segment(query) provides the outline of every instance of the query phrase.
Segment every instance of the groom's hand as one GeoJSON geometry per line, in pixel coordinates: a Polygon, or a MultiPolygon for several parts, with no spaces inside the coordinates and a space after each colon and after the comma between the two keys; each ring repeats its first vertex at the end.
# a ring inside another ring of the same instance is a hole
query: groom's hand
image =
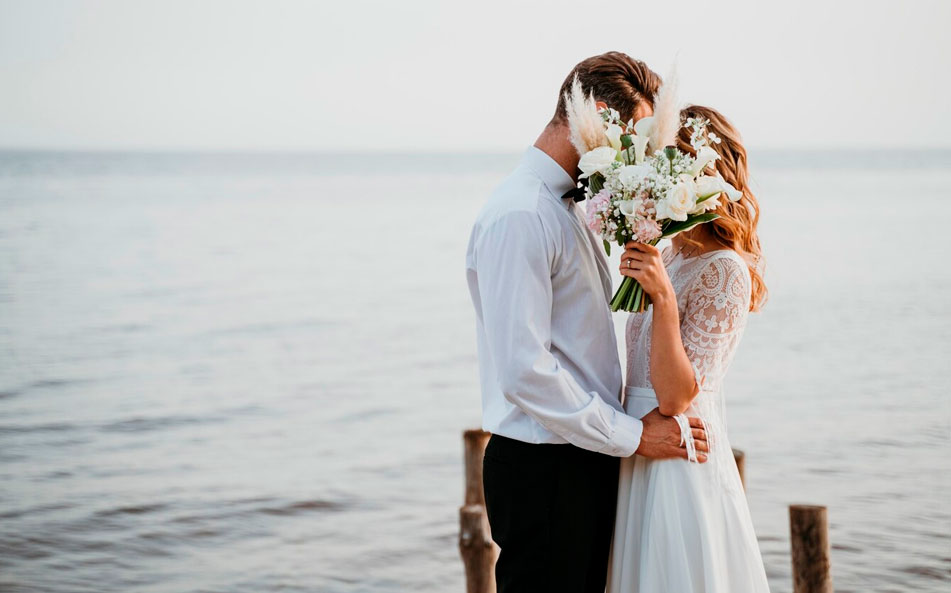
{"type": "MultiPolygon", "coordinates": [[[[681,433],[679,424],[672,417],[664,416],[656,408],[642,418],[643,428],[640,444],[635,454],[654,459],[677,458],[688,458],[685,444],[681,444],[681,433]]],[[[692,432],[699,462],[705,462],[709,451],[706,432],[700,419],[695,417],[688,417],[689,422],[692,432]]]]}

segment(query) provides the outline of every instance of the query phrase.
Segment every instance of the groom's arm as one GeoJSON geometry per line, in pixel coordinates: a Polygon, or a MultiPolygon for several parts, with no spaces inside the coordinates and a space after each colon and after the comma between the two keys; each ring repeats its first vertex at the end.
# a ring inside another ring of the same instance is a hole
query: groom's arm
{"type": "Polygon", "coordinates": [[[619,411],[607,403],[598,393],[585,391],[550,352],[552,301],[551,271],[555,247],[535,212],[511,212],[496,221],[480,237],[476,263],[481,309],[489,349],[498,373],[498,380],[505,398],[549,430],[578,447],[619,457],[630,456],[638,449],[643,428],[641,421],[619,411]]]}

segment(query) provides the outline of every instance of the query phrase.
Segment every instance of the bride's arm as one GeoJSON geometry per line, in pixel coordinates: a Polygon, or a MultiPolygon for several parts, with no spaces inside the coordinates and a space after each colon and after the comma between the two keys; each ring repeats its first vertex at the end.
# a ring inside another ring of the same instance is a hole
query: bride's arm
{"type": "Polygon", "coordinates": [[[749,312],[751,286],[746,266],[735,259],[727,257],[711,258],[685,293],[684,318],[680,319],[675,295],[657,249],[629,243],[636,248],[624,253],[621,266],[622,274],[636,278],[654,301],[650,359],[651,380],[658,399],[660,412],[665,415],[676,415],[685,411],[704,385],[717,385],[721,382],[737,346],[749,312]],[[625,259],[632,259],[634,269],[627,272],[625,259]]]}
{"type": "Polygon", "coordinates": [[[622,257],[620,269],[622,275],[635,278],[650,296],[653,304],[650,362],[651,381],[658,400],[660,413],[671,417],[684,412],[699,392],[695,371],[682,343],[677,299],[658,249],[649,245],[631,242],[626,245],[627,250],[622,257]]]}

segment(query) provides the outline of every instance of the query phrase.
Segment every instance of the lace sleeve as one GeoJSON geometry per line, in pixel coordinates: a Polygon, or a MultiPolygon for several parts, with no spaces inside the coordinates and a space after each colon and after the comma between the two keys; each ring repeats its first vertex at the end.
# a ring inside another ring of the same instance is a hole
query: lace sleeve
{"type": "Polygon", "coordinates": [[[688,291],[681,328],[682,339],[686,353],[694,368],[698,384],[703,391],[713,391],[718,390],[740,339],[748,316],[751,294],[751,284],[748,269],[737,257],[714,257],[706,263],[688,291]]]}

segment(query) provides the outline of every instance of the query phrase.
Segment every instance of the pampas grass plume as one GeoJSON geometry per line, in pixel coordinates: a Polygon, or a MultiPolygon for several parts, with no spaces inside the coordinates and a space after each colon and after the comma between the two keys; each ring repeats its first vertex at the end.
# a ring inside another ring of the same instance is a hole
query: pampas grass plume
{"type": "Polygon", "coordinates": [[[585,96],[579,78],[575,76],[570,92],[565,92],[565,102],[570,132],[568,137],[580,156],[598,147],[608,145],[603,120],[597,108],[593,95],[585,96]]]}
{"type": "Polygon", "coordinates": [[[655,102],[653,127],[649,136],[648,154],[652,154],[668,146],[675,145],[678,131],[681,126],[680,117],[680,111],[677,100],[677,74],[676,63],[673,64],[659,91],[655,102]]]}

